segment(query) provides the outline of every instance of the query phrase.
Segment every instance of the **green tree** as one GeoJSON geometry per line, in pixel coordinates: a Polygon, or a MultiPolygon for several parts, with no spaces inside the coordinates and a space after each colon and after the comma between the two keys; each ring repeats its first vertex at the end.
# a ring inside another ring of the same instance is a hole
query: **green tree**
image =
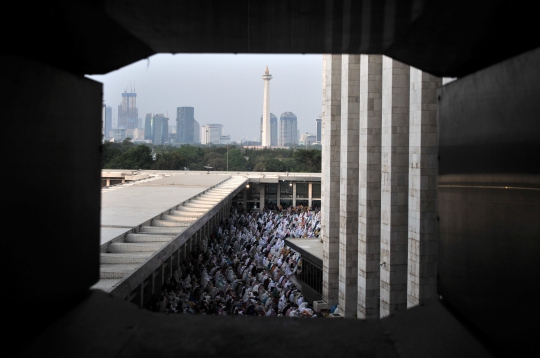
{"type": "Polygon", "coordinates": [[[282,161],[285,167],[285,171],[292,172],[297,172],[300,170],[296,170],[297,165],[296,161],[292,158],[287,158],[282,161]]]}
{"type": "Polygon", "coordinates": [[[246,160],[242,154],[240,150],[235,148],[236,149],[229,149],[228,156],[228,164],[229,170],[238,171],[245,171],[246,169],[246,160]]]}
{"type": "Polygon", "coordinates": [[[127,149],[134,147],[136,145],[133,142],[131,137],[126,137],[122,143],[122,147],[123,147],[127,149]]]}
{"type": "Polygon", "coordinates": [[[131,148],[124,152],[120,155],[115,157],[105,165],[105,169],[149,169],[153,162],[151,155],[151,150],[148,146],[144,145],[138,145],[131,148]]]}
{"type": "Polygon", "coordinates": [[[189,162],[187,163],[195,163],[199,162],[202,158],[204,154],[202,149],[197,147],[192,146],[188,144],[185,144],[178,148],[178,152],[189,162]]]}
{"type": "Polygon", "coordinates": [[[259,162],[254,166],[253,171],[256,172],[264,172],[266,171],[266,167],[264,163],[263,162],[259,162]]]}
{"type": "Polygon", "coordinates": [[[160,170],[184,170],[187,164],[186,160],[179,151],[173,151],[171,152],[166,152],[158,154],[155,162],[151,165],[151,169],[160,170]]]}
{"type": "Polygon", "coordinates": [[[111,142],[106,142],[102,144],[101,149],[101,168],[109,168],[108,163],[112,161],[114,157],[120,156],[122,153],[119,144],[111,142]]]}
{"type": "Polygon", "coordinates": [[[286,171],[286,166],[283,162],[278,159],[274,158],[266,158],[263,162],[266,170],[264,171],[271,172],[282,172],[286,171]]]}
{"type": "Polygon", "coordinates": [[[316,149],[304,150],[306,149],[297,149],[294,153],[293,157],[296,163],[295,170],[292,171],[313,172],[321,172],[321,151],[316,149]]]}

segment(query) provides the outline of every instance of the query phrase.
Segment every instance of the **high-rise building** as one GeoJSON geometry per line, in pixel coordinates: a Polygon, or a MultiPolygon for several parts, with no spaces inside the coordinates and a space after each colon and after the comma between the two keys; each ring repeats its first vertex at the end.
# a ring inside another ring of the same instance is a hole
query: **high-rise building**
{"type": "Polygon", "coordinates": [[[269,74],[269,70],[267,65],[265,73],[262,77],[264,84],[263,110],[263,125],[261,138],[262,146],[266,147],[271,146],[271,135],[270,112],[270,93],[269,82],[273,77],[269,74]]]}
{"type": "Polygon", "coordinates": [[[199,143],[201,142],[200,129],[200,125],[198,121],[194,120],[193,131],[194,132],[193,136],[194,143],[199,143]]]}
{"type": "Polygon", "coordinates": [[[106,106],[105,103],[102,103],[102,135],[104,135],[106,133],[105,128],[105,110],[106,106]]]}
{"type": "Polygon", "coordinates": [[[169,119],[162,114],[155,114],[152,118],[152,135],[153,133],[152,143],[156,145],[162,145],[168,142],[168,123],[169,119]]]}
{"type": "Polygon", "coordinates": [[[321,142],[322,140],[322,118],[320,117],[318,118],[316,118],[316,140],[317,142],[321,142]]]}
{"type": "Polygon", "coordinates": [[[195,143],[194,136],[194,107],[189,107],[177,107],[177,115],[176,119],[177,125],[177,143],[195,143]]]}
{"type": "Polygon", "coordinates": [[[144,129],[144,139],[147,140],[152,140],[153,136],[152,129],[152,113],[147,113],[145,118],[144,129]]]}
{"type": "Polygon", "coordinates": [[[223,124],[207,124],[201,127],[201,144],[220,144],[222,133],[223,124]]]}
{"type": "Polygon", "coordinates": [[[104,105],[104,114],[103,133],[105,137],[109,137],[109,133],[112,129],[112,107],[104,105]]]}
{"type": "Polygon", "coordinates": [[[295,114],[291,112],[285,112],[280,116],[279,141],[279,146],[292,146],[298,143],[297,118],[295,114]]]}
{"type": "MultiPolygon", "coordinates": [[[[278,124],[277,117],[272,113],[270,113],[270,124],[271,142],[270,146],[277,146],[278,144],[278,124]]],[[[262,143],[263,122],[263,116],[261,116],[261,123],[260,130],[261,134],[260,139],[262,143]]]]}
{"type": "Polygon", "coordinates": [[[118,107],[118,122],[117,127],[127,129],[133,129],[137,128],[138,122],[138,109],[136,105],[136,98],[137,94],[133,92],[127,92],[127,89],[122,95],[122,103],[118,107]]]}

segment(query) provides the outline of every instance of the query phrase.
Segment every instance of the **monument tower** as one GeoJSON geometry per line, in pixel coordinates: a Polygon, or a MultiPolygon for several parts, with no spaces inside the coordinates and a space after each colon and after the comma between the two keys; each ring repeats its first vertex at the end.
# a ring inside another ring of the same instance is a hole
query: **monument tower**
{"type": "Polygon", "coordinates": [[[265,147],[271,147],[271,134],[270,117],[269,96],[270,98],[269,82],[272,78],[272,75],[269,74],[268,66],[267,65],[265,73],[261,78],[265,81],[264,86],[263,114],[263,121],[261,137],[261,145],[265,147]]]}

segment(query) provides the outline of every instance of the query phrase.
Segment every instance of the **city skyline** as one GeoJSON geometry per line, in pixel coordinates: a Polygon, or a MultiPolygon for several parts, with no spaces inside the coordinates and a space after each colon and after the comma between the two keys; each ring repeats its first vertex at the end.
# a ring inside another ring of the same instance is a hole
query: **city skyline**
{"type": "MultiPolygon", "coordinates": [[[[315,118],[319,117],[322,111],[322,55],[278,55],[184,54],[180,55],[158,54],[146,60],[136,62],[119,70],[103,75],[87,75],[91,79],[103,83],[104,104],[116,108],[121,101],[123,92],[133,90],[137,95],[137,105],[140,117],[144,118],[147,113],[161,113],[170,118],[175,118],[178,107],[195,107],[195,118],[202,126],[209,123],[220,123],[224,126],[223,133],[231,136],[231,141],[250,140],[258,141],[260,137],[260,118],[263,107],[263,84],[260,78],[267,66],[272,69],[272,98],[269,110],[274,113],[294,112],[298,118],[298,128],[301,133],[316,133],[315,118]]],[[[118,113],[113,114],[116,122],[118,113]]]]}

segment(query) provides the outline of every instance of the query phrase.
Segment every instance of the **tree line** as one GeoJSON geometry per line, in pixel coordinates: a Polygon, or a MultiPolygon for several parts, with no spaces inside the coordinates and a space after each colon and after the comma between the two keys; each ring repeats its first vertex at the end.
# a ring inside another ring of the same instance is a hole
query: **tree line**
{"type": "Polygon", "coordinates": [[[135,144],[130,138],[126,138],[122,143],[109,142],[102,143],[102,169],[129,169],[134,170],[138,169],[155,170],[185,170],[202,171],[206,170],[227,171],[304,172],[321,173],[321,147],[311,148],[275,148],[253,149],[245,148],[236,144],[203,146],[199,145],[188,145],[174,146],[170,145],[156,146],[149,144],[135,144]]]}

